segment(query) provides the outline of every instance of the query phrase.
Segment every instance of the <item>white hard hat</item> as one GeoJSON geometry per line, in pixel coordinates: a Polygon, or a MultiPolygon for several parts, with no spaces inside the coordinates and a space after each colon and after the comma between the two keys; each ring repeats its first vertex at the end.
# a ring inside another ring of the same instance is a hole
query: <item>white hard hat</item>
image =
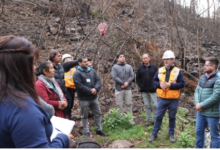
{"type": "Polygon", "coordinates": [[[164,52],[162,59],[166,59],[173,58],[175,59],[175,56],[173,52],[174,51],[168,50],[164,52]]]}
{"type": "Polygon", "coordinates": [[[62,58],[63,63],[65,59],[68,58],[72,58],[73,60],[73,57],[69,54],[64,54],[63,53],[62,58]]]}

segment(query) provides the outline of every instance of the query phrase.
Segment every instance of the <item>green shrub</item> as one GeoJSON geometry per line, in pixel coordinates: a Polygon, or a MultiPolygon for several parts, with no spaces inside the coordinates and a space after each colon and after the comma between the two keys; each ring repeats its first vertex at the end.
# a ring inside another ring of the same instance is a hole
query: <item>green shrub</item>
{"type": "Polygon", "coordinates": [[[109,112],[105,114],[103,120],[104,120],[103,125],[103,130],[107,131],[111,130],[120,129],[127,129],[133,126],[134,125],[133,120],[133,116],[128,113],[119,113],[119,109],[114,108],[109,111],[109,112]]]}
{"type": "Polygon", "coordinates": [[[183,132],[179,132],[179,137],[178,141],[183,148],[192,147],[193,145],[192,146],[193,141],[190,135],[188,135],[188,133],[183,132]]]}

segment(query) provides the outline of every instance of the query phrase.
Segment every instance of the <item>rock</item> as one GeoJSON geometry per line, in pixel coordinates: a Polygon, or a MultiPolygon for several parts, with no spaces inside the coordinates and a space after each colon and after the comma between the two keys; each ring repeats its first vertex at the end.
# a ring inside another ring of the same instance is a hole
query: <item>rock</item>
{"type": "Polygon", "coordinates": [[[138,112],[142,111],[142,106],[137,104],[138,103],[133,102],[134,104],[132,110],[134,112],[138,112]]]}
{"type": "Polygon", "coordinates": [[[134,9],[130,10],[129,15],[130,16],[134,14],[134,10],[132,10],[134,9]]]}
{"type": "Polygon", "coordinates": [[[74,118],[78,120],[82,119],[81,118],[81,116],[80,115],[76,115],[72,118],[74,118]]]}
{"type": "Polygon", "coordinates": [[[60,18],[56,18],[55,21],[56,23],[60,23],[60,18]]]}
{"type": "Polygon", "coordinates": [[[59,26],[55,24],[55,25],[50,26],[50,32],[54,35],[56,35],[58,32],[59,26]]]}
{"type": "Polygon", "coordinates": [[[80,35],[76,35],[75,37],[71,37],[70,40],[71,41],[80,41],[81,38],[80,35]]]}
{"type": "Polygon", "coordinates": [[[108,148],[130,148],[134,147],[134,145],[128,141],[126,140],[119,140],[115,141],[111,144],[110,144],[108,148]]]}
{"type": "Polygon", "coordinates": [[[121,14],[125,14],[126,13],[125,9],[121,11],[121,14]]]}
{"type": "Polygon", "coordinates": [[[187,96],[183,93],[182,92],[179,99],[184,100],[186,97],[187,96]]]}
{"type": "Polygon", "coordinates": [[[192,106],[196,105],[195,104],[194,100],[188,99],[188,104],[190,104],[192,106]]]}
{"type": "Polygon", "coordinates": [[[137,98],[141,97],[141,94],[133,94],[132,96],[133,98],[137,98]]]}
{"type": "Polygon", "coordinates": [[[81,120],[78,125],[79,128],[83,128],[83,125],[81,120]]]}
{"type": "Polygon", "coordinates": [[[70,30],[71,32],[75,32],[77,30],[75,28],[71,28],[70,30]]]}
{"type": "Polygon", "coordinates": [[[107,100],[102,100],[101,104],[102,102],[102,105],[106,106],[104,105],[109,105],[111,103],[111,99],[105,99],[107,100]]]}
{"type": "Polygon", "coordinates": [[[86,22],[82,21],[76,23],[78,24],[76,25],[80,26],[80,22],[82,26],[86,26],[86,22]]]}
{"type": "Polygon", "coordinates": [[[189,73],[196,77],[199,77],[199,73],[198,70],[195,70],[189,73]]]}
{"type": "Polygon", "coordinates": [[[194,66],[198,67],[198,63],[193,63],[193,67],[194,66]]]}
{"type": "Polygon", "coordinates": [[[48,32],[47,35],[48,36],[52,35],[48,32]]]}

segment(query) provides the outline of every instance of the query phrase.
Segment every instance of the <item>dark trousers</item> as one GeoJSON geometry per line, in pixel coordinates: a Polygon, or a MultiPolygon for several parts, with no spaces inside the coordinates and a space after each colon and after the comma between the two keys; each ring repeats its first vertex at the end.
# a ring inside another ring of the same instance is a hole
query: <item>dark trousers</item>
{"type": "Polygon", "coordinates": [[[158,98],[158,102],[156,114],[156,118],[154,124],[154,128],[152,132],[153,137],[154,136],[157,136],[158,131],[159,131],[161,126],[162,120],[165,114],[167,109],[168,109],[169,113],[169,135],[174,135],[175,131],[174,128],[175,130],[175,123],[177,110],[178,104],[178,100],[168,100],[160,98],[158,98]]]}
{"type": "Polygon", "coordinates": [[[72,119],[71,114],[71,109],[73,108],[75,95],[76,90],[72,88],[67,88],[67,90],[65,96],[68,102],[67,108],[64,110],[64,114],[67,116],[68,116],[69,119],[72,119]]]}

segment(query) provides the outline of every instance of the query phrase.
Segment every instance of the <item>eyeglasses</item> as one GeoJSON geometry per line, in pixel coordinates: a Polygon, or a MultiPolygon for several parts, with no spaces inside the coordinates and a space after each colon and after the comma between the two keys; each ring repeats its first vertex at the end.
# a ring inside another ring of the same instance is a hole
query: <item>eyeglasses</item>
{"type": "Polygon", "coordinates": [[[208,66],[212,66],[214,65],[209,65],[205,64],[204,66],[206,67],[208,66]]]}

